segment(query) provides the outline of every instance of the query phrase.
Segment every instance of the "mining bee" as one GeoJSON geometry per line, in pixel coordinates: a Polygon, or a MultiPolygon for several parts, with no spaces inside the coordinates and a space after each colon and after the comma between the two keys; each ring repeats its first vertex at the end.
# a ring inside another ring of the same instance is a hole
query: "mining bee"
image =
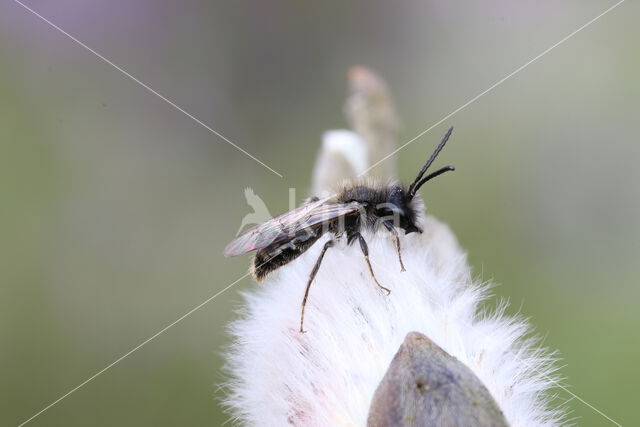
{"type": "Polygon", "coordinates": [[[428,181],[448,171],[454,171],[454,166],[446,166],[425,176],[424,175],[448,140],[454,128],[450,127],[433,153],[421,169],[414,181],[407,187],[400,185],[377,186],[354,183],[346,185],[336,194],[324,198],[312,197],[297,208],[273,218],[249,230],[232,241],[225,248],[223,254],[227,257],[240,255],[252,251],[257,251],[252,263],[251,272],[257,282],[263,280],[267,274],[294,260],[307,250],[325,233],[330,233],[333,237],[325,243],[310,273],[302,302],[300,321],[300,332],[304,332],[304,313],[310,287],[328,249],[339,239],[346,236],[347,245],[357,241],[359,245],[369,272],[375,284],[389,295],[390,290],[381,285],[375,277],[370,261],[367,243],[361,234],[362,230],[375,231],[384,227],[394,238],[401,271],[405,271],[400,248],[399,228],[406,233],[423,232],[416,223],[423,205],[415,196],[420,187],[428,181]]]}

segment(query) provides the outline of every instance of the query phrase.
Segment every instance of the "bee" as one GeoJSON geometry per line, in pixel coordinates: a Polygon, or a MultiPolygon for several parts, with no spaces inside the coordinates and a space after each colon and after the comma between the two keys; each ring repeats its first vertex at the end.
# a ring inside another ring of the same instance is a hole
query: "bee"
{"type": "Polygon", "coordinates": [[[415,197],[420,187],[432,179],[446,172],[455,170],[453,166],[445,166],[425,176],[427,171],[447,142],[454,128],[450,127],[435,150],[421,169],[415,179],[408,187],[396,184],[384,186],[376,186],[353,183],[344,186],[340,192],[323,198],[313,197],[295,209],[275,217],[249,230],[232,241],[226,246],[223,253],[227,257],[240,255],[252,251],[257,251],[252,261],[251,272],[256,281],[261,281],[271,272],[293,261],[315,244],[318,239],[328,232],[332,236],[324,245],[309,275],[301,305],[300,332],[304,332],[304,314],[310,287],[320,267],[326,252],[340,239],[345,237],[348,245],[358,242],[366,265],[373,282],[388,295],[392,292],[378,282],[370,262],[368,246],[361,232],[365,230],[374,232],[380,229],[386,229],[394,239],[401,272],[405,270],[401,254],[399,229],[406,234],[415,232],[422,233],[417,221],[422,205],[415,197]]]}

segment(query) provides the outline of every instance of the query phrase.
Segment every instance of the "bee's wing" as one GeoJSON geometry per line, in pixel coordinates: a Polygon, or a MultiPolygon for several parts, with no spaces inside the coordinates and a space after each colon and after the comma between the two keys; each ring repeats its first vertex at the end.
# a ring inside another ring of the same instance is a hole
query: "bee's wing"
{"type": "Polygon", "coordinates": [[[273,218],[247,231],[229,243],[225,248],[223,253],[227,257],[239,255],[248,252],[264,248],[276,242],[289,240],[294,236],[307,229],[339,217],[357,212],[360,205],[356,202],[348,203],[330,203],[331,197],[327,197],[316,201],[306,203],[297,208],[273,218]]]}

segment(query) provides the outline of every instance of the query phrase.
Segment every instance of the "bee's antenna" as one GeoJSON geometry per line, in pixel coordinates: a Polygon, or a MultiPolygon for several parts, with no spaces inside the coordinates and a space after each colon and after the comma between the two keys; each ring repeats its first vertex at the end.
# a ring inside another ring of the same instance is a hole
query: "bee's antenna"
{"type": "Polygon", "coordinates": [[[427,176],[426,178],[422,179],[423,175],[431,165],[442,149],[448,140],[453,130],[453,125],[447,131],[439,144],[428,160],[422,168],[417,176],[413,182],[409,187],[408,192],[409,198],[413,198],[420,186],[429,180],[445,172],[450,170],[454,170],[453,166],[448,166],[437,171],[427,176]]]}
{"type": "Polygon", "coordinates": [[[446,172],[450,171],[454,171],[456,169],[452,166],[450,165],[442,168],[434,172],[433,172],[421,180],[415,185],[413,189],[413,193],[411,195],[412,199],[415,195],[415,194],[422,185],[428,181],[446,172]]]}

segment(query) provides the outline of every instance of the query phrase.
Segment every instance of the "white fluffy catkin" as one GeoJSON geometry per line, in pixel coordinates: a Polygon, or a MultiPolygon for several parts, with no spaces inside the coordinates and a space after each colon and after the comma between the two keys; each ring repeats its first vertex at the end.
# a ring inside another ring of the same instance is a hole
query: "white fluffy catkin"
{"type": "Polygon", "coordinates": [[[311,288],[305,316],[305,334],[299,333],[300,306],[308,276],[328,235],[321,239],[299,258],[274,272],[258,287],[244,294],[246,303],[241,310],[241,318],[229,325],[234,341],[227,354],[230,392],[226,402],[236,420],[246,426],[365,426],[372,396],[404,338],[411,331],[421,332],[471,369],[490,391],[511,426],[551,426],[560,424],[561,412],[550,409],[546,392],[555,385],[553,359],[526,337],[529,327],[523,320],[504,316],[505,303],[492,313],[482,313],[478,306],[487,296],[487,286],[473,281],[464,254],[448,227],[431,217],[422,220],[423,234],[415,233],[401,237],[402,251],[406,272],[401,273],[393,241],[387,233],[363,236],[368,241],[373,269],[380,283],[393,291],[389,297],[377,287],[370,277],[358,244],[348,246],[343,241],[329,249],[311,288]]]}

